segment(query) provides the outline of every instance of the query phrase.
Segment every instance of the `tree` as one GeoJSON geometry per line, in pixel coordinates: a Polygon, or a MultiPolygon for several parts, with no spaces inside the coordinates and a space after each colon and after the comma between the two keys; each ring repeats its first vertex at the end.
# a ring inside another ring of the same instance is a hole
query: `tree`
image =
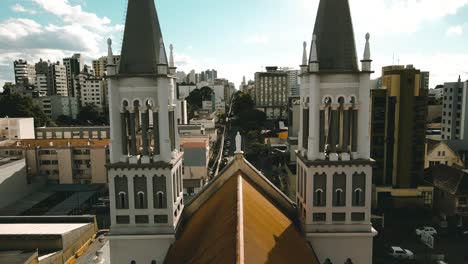
{"type": "Polygon", "coordinates": [[[247,110],[242,110],[239,114],[238,124],[245,130],[248,131],[255,130],[259,130],[263,125],[266,120],[266,114],[263,112],[259,110],[253,109],[245,109],[247,110]]]}
{"type": "Polygon", "coordinates": [[[109,121],[107,117],[106,116],[105,111],[103,114],[99,113],[97,106],[93,104],[88,104],[84,106],[83,106],[80,111],[77,117],[77,119],[80,123],[90,125],[104,125],[109,123],[109,121]]]}
{"type": "Polygon", "coordinates": [[[19,94],[8,94],[0,97],[0,117],[34,117],[35,127],[42,126],[52,125],[50,118],[46,116],[40,107],[34,103],[32,99],[28,97],[25,97],[19,94]]]}
{"type": "Polygon", "coordinates": [[[232,110],[234,115],[239,115],[241,111],[243,111],[253,109],[254,105],[254,103],[249,93],[237,92],[235,95],[233,102],[232,110]]]}

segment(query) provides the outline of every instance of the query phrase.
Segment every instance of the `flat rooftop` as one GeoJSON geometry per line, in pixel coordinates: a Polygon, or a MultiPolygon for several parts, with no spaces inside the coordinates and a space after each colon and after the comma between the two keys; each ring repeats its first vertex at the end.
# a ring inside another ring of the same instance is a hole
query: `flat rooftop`
{"type": "Polygon", "coordinates": [[[25,139],[21,140],[9,140],[0,142],[0,149],[11,148],[17,148],[21,149],[26,148],[32,148],[36,147],[45,148],[67,148],[71,147],[78,148],[82,147],[83,148],[104,147],[109,145],[110,141],[109,139],[25,139]]]}
{"type": "Polygon", "coordinates": [[[0,224],[0,236],[9,235],[61,235],[66,234],[75,230],[82,227],[83,227],[88,225],[92,223],[58,223],[50,224],[40,223],[36,224],[26,223],[18,223],[14,224],[0,224]]]}

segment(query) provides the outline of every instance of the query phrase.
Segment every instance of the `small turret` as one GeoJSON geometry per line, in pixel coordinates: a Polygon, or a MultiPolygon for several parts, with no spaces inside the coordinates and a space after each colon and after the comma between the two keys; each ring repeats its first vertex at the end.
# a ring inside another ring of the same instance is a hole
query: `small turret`
{"type": "Polygon", "coordinates": [[[301,73],[303,73],[307,72],[307,49],[306,51],[307,46],[307,42],[305,40],[303,43],[303,51],[302,64],[300,65],[301,71],[301,73]]]}
{"type": "Polygon", "coordinates": [[[165,46],[162,37],[160,39],[160,46],[159,44],[160,49],[159,53],[158,70],[158,74],[166,74],[170,73],[168,71],[167,57],[165,49],[165,46]]]}
{"type": "Polygon", "coordinates": [[[177,68],[175,66],[173,50],[174,48],[173,44],[170,44],[170,55],[169,66],[169,70],[171,75],[175,75],[176,74],[176,70],[177,68]]]}
{"type": "Polygon", "coordinates": [[[111,76],[116,74],[116,66],[114,62],[113,56],[112,45],[112,41],[110,38],[107,40],[108,48],[107,62],[106,66],[107,76],[111,76]]]}
{"type": "Polygon", "coordinates": [[[361,61],[362,65],[361,64],[362,70],[363,71],[370,72],[371,70],[371,65],[372,59],[371,61],[370,46],[369,42],[370,36],[370,35],[368,32],[365,37],[366,38],[366,42],[365,47],[363,60],[361,61]]]}

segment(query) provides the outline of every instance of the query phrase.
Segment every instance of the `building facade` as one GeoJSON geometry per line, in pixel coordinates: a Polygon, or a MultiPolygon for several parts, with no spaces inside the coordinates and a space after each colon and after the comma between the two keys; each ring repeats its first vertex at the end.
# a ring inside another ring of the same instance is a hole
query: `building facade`
{"type": "Polygon", "coordinates": [[[424,185],[424,166],[427,104],[428,90],[421,86],[420,72],[411,65],[405,66],[389,66],[383,68],[382,87],[371,91],[371,103],[372,107],[371,124],[371,155],[376,161],[373,171],[373,182],[376,186],[376,192],[374,196],[374,206],[382,208],[405,206],[409,204],[422,206],[427,205],[424,196],[431,196],[431,188],[424,185]]]}
{"type": "Polygon", "coordinates": [[[109,154],[109,140],[89,139],[25,139],[23,140],[11,140],[0,143],[0,156],[9,157],[17,157],[24,158],[26,162],[27,173],[29,177],[46,176],[49,183],[66,184],[103,184],[107,183],[107,174],[105,166],[108,160],[109,154]]]}
{"type": "MultiPolygon", "coordinates": [[[[105,56],[104,56],[100,58],[92,61],[92,66],[94,71],[94,75],[101,78],[105,76],[106,74],[106,69],[108,58],[105,56]]],[[[120,55],[113,55],[112,60],[113,64],[117,66],[118,66],[120,61],[121,57],[120,55]]]]}
{"type": "Polygon", "coordinates": [[[35,128],[35,138],[38,139],[110,139],[110,127],[98,127],[100,126],[85,127],[79,126],[81,127],[39,127],[35,128]]]}
{"type": "Polygon", "coordinates": [[[21,60],[14,61],[15,82],[17,85],[22,84],[30,84],[34,85],[36,80],[36,73],[35,66],[31,64],[28,64],[28,62],[20,59],[21,60]]]}
{"type": "Polygon", "coordinates": [[[266,67],[266,72],[259,72],[255,73],[255,88],[256,86],[254,101],[256,108],[265,112],[268,119],[286,118],[289,93],[288,73],[283,71],[279,71],[277,67],[266,67]]]}
{"type": "Polygon", "coordinates": [[[100,77],[95,77],[94,75],[84,72],[82,72],[76,76],[74,84],[75,83],[74,92],[79,99],[80,108],[87,105],[95,105],[98,109],[102,111],[105,104],[105,98],[106,96],[104,88],[104,80],[100,77]]]}
{"type": "Polygon", "coordinates": [[[377,235],[371,224],[372,160],[370,154],[370,136],[368,127],[370,110],[371,68],[369,34],[366,35],[366,44],[360,71],[358,66],[351,15],[348,0],[334,1],[321,0],[319,6],[310,52],[310,56],[307,60],[306,46],[305,42],[301,70],[301,96],[300,127],[297,156],[297,170],[296,201],[301,223],[308,239],[315,251],[320,263],[343,263],[349,258],[354,263],[372,263],[373,236],[377,235]]]}
{"type": "Polygon", "coordinates": [[[462,82],[460,76],[457,82],[445,83],[443,89],[443,97],[442,104],[443,102],[442,117],[442,133],[441,131],[442,140],[459,140],[468,139],[468,115],[467,110],[468,95],[467,91],[468,87],[468,82],[462,82]]]}
{"type": "Polygon", "coordinates": [[[44,97],[34,98],[34,100],[44,112],[47,115],[53,119],[57,119],[59,116],[63,115],[71,117],[74,119],[76,119],[79,112],[79,105],[78,98],[76,97],[61,96],[55,95],[57,96],[48,96],[44,97]]]}
{"type": "Polygon", "coordinates": [[[68,95],[74,97],[76,96],[74,88],[75,86],[75,78],[80,72],[81,66],[80,62],[81,58],[81,54],[74,54],[72,57],[63,59],[63,65],[64,65],[66,69],[66,73],[67,85],[68,95]]]}
{"type": "Polygon", "coordinates": [[[49,87],[48,95],[53,96],[53,95],[66,96],[72,96],[69,93],[67,84],[67,80],[66,67],[58,62],[56,63],[52,63],[49,65],[48,80],[49,87]]]}
{"type": "Polygon", "coordinates": [[[170,56],[168,60],[154,2],[150,0],[129,1],[126,18],[120,65],[117,70],[109,43],[109,51],[107,63],[107,71],[109,94],[109,106],[112,144],[108,168],[111,217],[110,240],[111,264],[145,263],[163,263],[166,253],[175,239],[175,232],[184,206],[182,156],[179,143],[175,86],[176,80],[172,44],[170,48],[170,56]]]}
{"type": "Polygon", "coordinates": [[[6,118],[0,118],[0,141],[5,140],[29,139],[35,139],[34,132],[34,118],[6,118]]]}

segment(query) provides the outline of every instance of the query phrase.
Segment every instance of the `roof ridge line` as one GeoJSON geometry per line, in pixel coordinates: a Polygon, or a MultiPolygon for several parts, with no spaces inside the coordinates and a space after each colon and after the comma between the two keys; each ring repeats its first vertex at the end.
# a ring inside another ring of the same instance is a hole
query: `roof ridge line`
{"type": "Polygon", "coordinates": [[[240,263],[244,263],[244,233],[243,212],[243,187],[242,183],[243,179],[241,174],[238,174],[237,183],[237,197],[238,195],[237,202],[237,263],[242,264],[240,263]]]}

